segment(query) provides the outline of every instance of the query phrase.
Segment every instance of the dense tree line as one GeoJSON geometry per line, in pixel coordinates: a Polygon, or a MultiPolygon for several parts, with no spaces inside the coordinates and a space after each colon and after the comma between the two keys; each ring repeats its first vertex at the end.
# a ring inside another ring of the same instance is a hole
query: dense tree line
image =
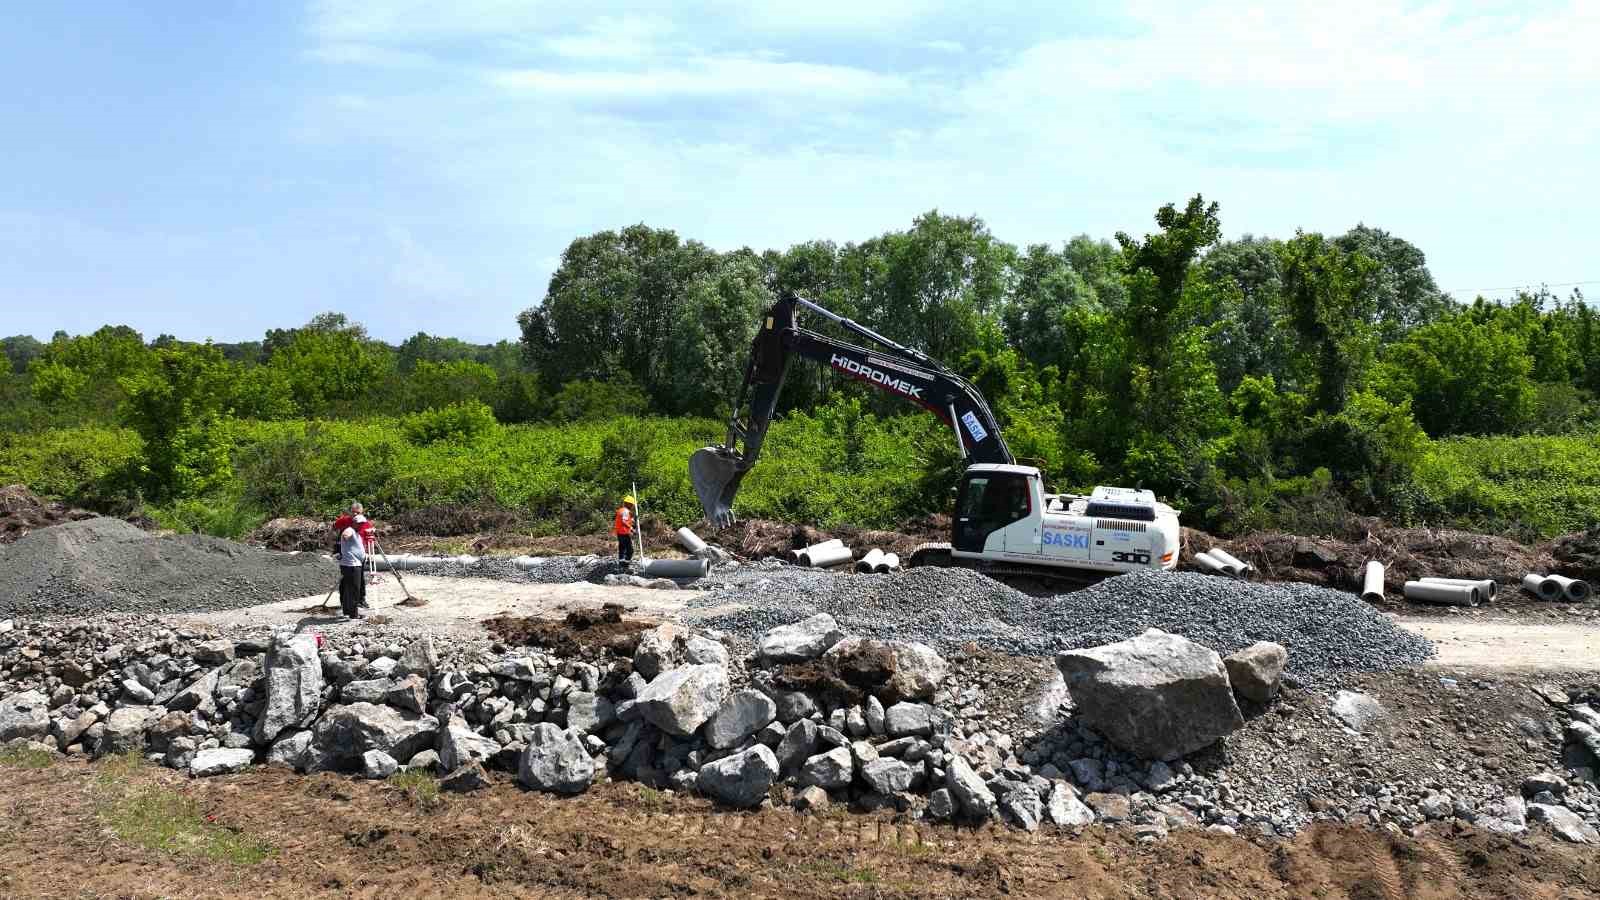
{"type": "MultiPolygon", "coordinates": [[[[118,419],[141,433],[150,450],[140,475],[151,495],[191,496],[227,465],[226,421],[410,415],[408,432],[425,442],[469,433],[485,424],[573,420],[647,414],[725,417],[762,311],[778,295],[797,293],[932,355],[976,381],[996,409],[1015,452],[1039,463],[1063,488],[1111,482],[1145,485],[1179,501],[1199,523],[1248,528],[1331,507],[1425,520],[1431,512],[1411,478],[1430,440],[1457,435],[1593,432],[1600,420],[1600,320],[1580,294],[1524,293],[1506,303],[1459,303],[1438,290],[1421,249],[1378,228],[1223,241],[1218,206],[1197,198],[1159,210],[1151,233],[1017,247],[993,236],[980,218],[927,213],[902,230],[857,243],[807,242],[782,251],[720,251],[645,224],[581,237],[569,244],[541,300],[519,316],[520,340],[482,346],[420,333],[396,346],[374,340],[358,325],[335,313],[239,345],[196,345],[111,325],[90,335],[0,340],[8,365],[0,374],[0,427],[11,432],[118,419]]],[[[859,414],[915,414],[895,401],[801,363],[792,370],[784,410],[819,410],[845,428],[859,414]]]]}

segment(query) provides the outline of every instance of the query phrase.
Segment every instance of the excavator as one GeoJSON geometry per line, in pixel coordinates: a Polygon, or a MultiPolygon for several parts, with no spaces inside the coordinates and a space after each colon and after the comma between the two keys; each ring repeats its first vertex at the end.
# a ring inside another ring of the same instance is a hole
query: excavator
{"type": "Polygon", "coordinates": [[[986,401],[971,383],[921,352],[902,345],[802,297],[783,296],[766,311],[752,347],[724,444],[698,449],[689,460],[690,477],[708,520],[719,529],[733,523],[733,502],[741,482],[759,458],[791,358],[798,356],[917,404],[942,420],[953,432],[966,465],[958,487],[950,541],[921,545],[908,561],[910,565],[962,566],[994,575],[1061,577],[1065,580],[1146,569],[1173,569],[1181,549],[1178,512],[1146,490],[1100,486],[1087,495],[1046,493],[1040,469],[1016,462],[986,401]],[[872,348],[839,340],[800,325],[801,311],[819,315],[872,348]]]}

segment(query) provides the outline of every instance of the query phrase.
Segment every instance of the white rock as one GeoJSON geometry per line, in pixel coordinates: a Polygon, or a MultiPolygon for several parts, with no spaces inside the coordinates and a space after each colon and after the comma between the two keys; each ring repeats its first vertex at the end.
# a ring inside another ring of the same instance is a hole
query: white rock
{"type": "Polygon", "coordinates": [[[762,692],[754,690],[745,690],[733,694],[724,701],[713,716],[705,724],[704,735],[710,746],[716,749],[732,748],[776,719],[776,705],[772,699],[762,692]]]}
{"type": "Polygon", "coordinates": [[[699,791],[725,805],[738,808],[754,807],[760,804],[778,776],[779,768],[773,752],[763,745],[757,744],[752,748],[702,766],[698,771],[697,787],[699,791]]]}
{"type": "Polygon", "coordinates": [[[267,653],[266,676],[266,703],[256,723],[254,738],[260,744],[271,743],[283,730],[308,726],[319,711],[324,681],[315,636],[309,633],[296,635],[286,631],[275,632],[271,650],[267,653]]]}
{"type": "Polygon", "coordinates": [[[767,664],[807,661],[819,657],[830,647],[844,637],[844,633],[832,616],[826,613],[819,613],[801,621],[771,629],[760,637],[758,643],[758,656],[767,664]]]}
{"type": "Polygon", "coordinates": [[[205,777],[239,772],[254,762],[254,752],[248,749],[227,749],[219,748],[198,751],[194,756],[189,769],[191,774],[198,777],[205,777]]]}
{"type": "Polygon", "coordinates": [[[518,780],[525,786],[535,790],[564,794],[577,794],[587,789],[595,774],[595,765],[586,748],[582,735],[571,729],[563,730],[550,723],[539,723],[531,731],[519,765],[518,780]]]}
{"type": "Polygon", "coordinates": [[[670,670],[653,679],[637,697],[636,710],[647,721],[670,734],[682,737],[691,735],[717,712],[728,692],[729,678],[726,668],[713,664],[685,666],[670,670]]]}

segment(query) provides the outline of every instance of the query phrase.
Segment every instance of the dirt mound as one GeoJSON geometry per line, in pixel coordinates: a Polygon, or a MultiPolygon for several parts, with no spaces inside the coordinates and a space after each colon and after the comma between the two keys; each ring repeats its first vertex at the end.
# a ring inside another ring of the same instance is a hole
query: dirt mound
{"type": "Polygon", "coordinates": [[[1359,532],[1338,537],[1304,537],[1276,532],[1255,533],[1237,539],[1220,540],[1200,531],[1185,529],[1182,562],[1192,567],[1194,555],[1218,546],[1256,566],[1261,577],[1273,580],[1300,581],[1353,591],[1359,590],[1366,561],[1376,559],[1386,566],[1386,590],[1397,597],[1405,581],[1428,577],[1491,579],[1512,590],[1502,592],[1500,602],[1517,596],[1516,587],[1526,572],[1548,570],[1554,561],[1546,548],[1530,548],[1507,538],[1449,529],[1387,527],[1376,520],[1358,520],[1359,532]]]}
{"type": "Polygon", "coordinates": [[[465,536],[514,529],[521,523],[519,514],[506,508],[488,505],[447,503],[427,506],[405,511],[393,517],[390,522],[393,527],[408,533],[438,536],[465,536]]]}
{"type": "Polygon", "coordinates": [[[808,525],[796,525],[760,519],[742,520],[724,529],[712,529],[706,521],[697,522],[693,529],[703,538],[743,557],[753,559],[782,556],[786,552],[834,538],[842,540],[858,556],[873,548],[896,553],[905,559],[921,543],[949,540],[951,519],[943,515],[933,515],[909,521],[904,531],[869,530],[848,526],[824,529],[808,525]]]}
{"type": "Polygon", "coordinates": [[[325,551],[331,549],[332,541],[331,524],[304,517],[283,517],[269,520],[247,535],[246,540],[250,543],[281,551],[325,551]]]}
{"type": "Polygon", "coordinates": [[[1554,561],[1556,571],[1567,576],[1579,578],[1595,583],[1600,583],[1600,526],[1584,532],[1579,532],[1558,537],[1545,548],[1554,561]]]}
{"type": "Polygon", "coordinates": [[[0,544],[12,543],[33,531],[70,521],[75,521],[94,517],[95,513],[70,507],[57,502],[46,502],[22,484],[0,486],[0,544]]]}
{"type": "Polygon", "coordinates": [[[199,611],[234,608],[326,591],[337,575],[333,562],[313,554],[281,554],[205,535],[154,535],[118,519],[98,517],[37,530],[0,550],[0,614],[67,615],[106,611],[131,612],[199,611]]]}
{"type": "Polygon", "coordinates": [[[484,627],[502,641],[512,646],[536,646],[551,650],[562,656],[591,656],[608,653],[618,656],[631,657],[638,643],[640,634],[654,627],[653,623],[624,619],[621,605],[608,603],[598,610],[583,609],[570,612],[560,621],[531,617],[498,616],[484,621],[484,627]]]}

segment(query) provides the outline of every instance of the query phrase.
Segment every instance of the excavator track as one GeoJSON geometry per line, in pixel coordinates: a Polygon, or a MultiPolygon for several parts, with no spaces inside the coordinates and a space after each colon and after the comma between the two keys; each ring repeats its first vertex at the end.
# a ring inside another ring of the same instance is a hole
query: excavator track
{"type": "Polygon", "coordinates": [[[954,557],[949,542],[926,542],[915,548],[910,556],[908,567],[922,566],[970,569],[1023,590],[1027,588],[1026,582],[1042,583],[1053,589],[1079,590],[1096,584],[1115,574],[1014,563],[997,563],[991,561],[954,557]]]}

